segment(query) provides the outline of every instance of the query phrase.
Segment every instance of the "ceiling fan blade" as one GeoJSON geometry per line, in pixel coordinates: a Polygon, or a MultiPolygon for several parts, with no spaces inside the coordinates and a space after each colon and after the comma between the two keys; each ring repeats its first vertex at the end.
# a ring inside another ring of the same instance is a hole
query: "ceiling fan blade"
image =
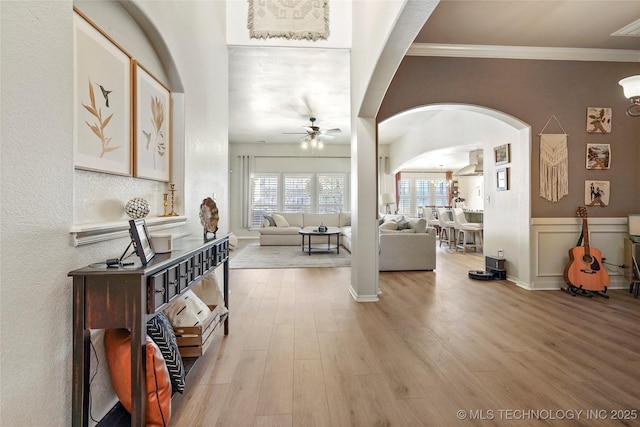
{"type": "Polygon", "coordinates": [[[316,137],[320,138],[325,139],[335,139],[335,136],[328,134],[320,134],[316,137]]]}
{"type": "Polygon", "coordinates": [[[334,129],[330,129],[321,131],[322,134],[337,133],[341,133],[341,129],[337,128],[332,128],[334,129]]]}
{"type": "Polygon", "coordinates": [[[308,133],[302,132],[284,132],[281,134],[285,134],[300,135],[308,135],[308,133]]]}

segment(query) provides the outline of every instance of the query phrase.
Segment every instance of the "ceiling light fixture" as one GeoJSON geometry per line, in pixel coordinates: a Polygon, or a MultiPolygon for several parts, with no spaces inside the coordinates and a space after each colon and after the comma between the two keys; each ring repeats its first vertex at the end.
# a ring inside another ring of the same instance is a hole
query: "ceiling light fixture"
{"type": "Polygon", "coordinates": [[[322,141],[318,137],[317,139],[317,135],[313,134],[308,138],[304,138],[301,142],[301,148],[307,150],[310,146],[312,150],[317,148],[318,149],[322,149],[324,145],[322,141]]]}
{"type": "Polygon", "coordinates": [[[640,75],[635,75],[623,79],[618,82],[623,88],[624,95],[631,100],[632,104],[626,110],[628,116],[635,117],[640,117],[640,75]]]}

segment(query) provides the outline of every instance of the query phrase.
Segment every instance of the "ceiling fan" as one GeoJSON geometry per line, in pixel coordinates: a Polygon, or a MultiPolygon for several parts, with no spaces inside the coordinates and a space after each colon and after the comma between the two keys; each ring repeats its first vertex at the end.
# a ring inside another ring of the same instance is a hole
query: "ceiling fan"
{"type": "Polygon", "coordinates": [[[336,138],[331,134],[341,133],[341,129],[337,128],[323,130],[314,124],[317,119],[314,117],[310,117],[311,126],[303,125],[305,132],[285,132],[282,134],[298,134],[305,135],[299,139],[302,148],[306,149],[309,145],[313,148],[323,148],[323,143],[322,139],[331,139],[336,138]]]}

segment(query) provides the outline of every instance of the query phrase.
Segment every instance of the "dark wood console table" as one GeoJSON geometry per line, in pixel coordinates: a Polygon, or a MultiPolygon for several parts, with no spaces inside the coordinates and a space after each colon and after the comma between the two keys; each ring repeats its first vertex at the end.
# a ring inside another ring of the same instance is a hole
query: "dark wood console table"
{"type": "MultiPolygon", "coordinates": [[[[132,267],[108,268],[104,264],[88,266],[68,273],[73,279],[73,374],[72,397],[72,426],[87,426],[89,417],[90,337],[90,329],[131,328],[131,391],[132,395],[131,426],[145,426],[146,384],[146,328],[147,320],[177,297],[191,288],[220,264],[224,266],[223,296],[228,309],[228,281],[229,235],[208,241],[187,239],[175,241],[172,253],[158,254],[143,268],[138,259],[132,267]]],[[[219,320],[224,323],[224,335],[228,334],[228,314],[219,320]]]]}

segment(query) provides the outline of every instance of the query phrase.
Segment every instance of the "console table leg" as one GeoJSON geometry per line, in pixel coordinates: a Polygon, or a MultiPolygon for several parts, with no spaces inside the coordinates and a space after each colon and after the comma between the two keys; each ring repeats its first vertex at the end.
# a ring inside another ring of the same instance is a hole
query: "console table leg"
{"type": "Polygon", "coordinates": [[[229,331],[229,292],[228,288],[229,282],[229,259],[224,261],[223,270],[224,277],[223,282],[223,293],[225,305],[227,309],[227,316],[224,322],[224,335],[228,335],[229,331]]]}
{"type": "MultiPolygon", "coordinates": [[[[89,413],[89,389],[90,367],[90,331],[84,328],[85,320],[85,313],[83,309],[73,311],[73,360],[72,383],[72,426],[77,427],[84,427],[88,426],[89,413]]],[[[75,306],[80,307],[84,307],[85,284],[83,278],[74,278],[73,282],[74,302],[75,306]]]]}

